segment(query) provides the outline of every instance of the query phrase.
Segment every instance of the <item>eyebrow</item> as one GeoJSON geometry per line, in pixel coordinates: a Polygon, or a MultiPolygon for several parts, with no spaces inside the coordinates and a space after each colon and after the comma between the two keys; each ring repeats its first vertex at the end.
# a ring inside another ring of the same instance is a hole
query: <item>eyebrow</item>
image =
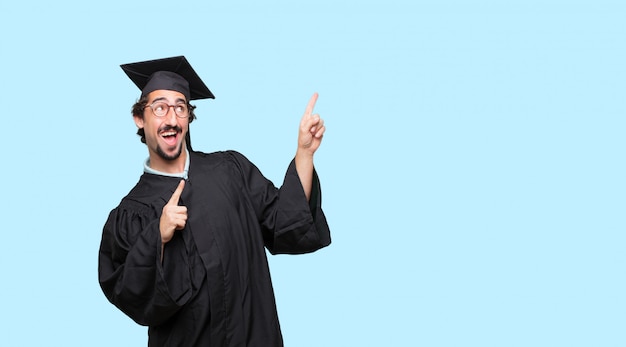
{"type": "MultiPolygon", "coordinates": [[[[166,97],[158,97],[156,98],[149,103],[151,104],[160,101],[168,101],[166,97]]],[[[178,98],[175,100],[175,104],[186,103],[186,100],[182,98],[178,98]]]]}

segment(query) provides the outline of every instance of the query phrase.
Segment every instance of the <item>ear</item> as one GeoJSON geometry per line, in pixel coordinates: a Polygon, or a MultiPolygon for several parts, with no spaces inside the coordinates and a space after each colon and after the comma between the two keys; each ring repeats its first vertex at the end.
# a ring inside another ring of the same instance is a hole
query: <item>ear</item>
{"type": "Polygon", "coordinates": [[[143,117],[138,117],[140,116],[133,115],[134,123],[135,121],[136,126],[140,129],[144,128],[144,121],[143,117]]]}

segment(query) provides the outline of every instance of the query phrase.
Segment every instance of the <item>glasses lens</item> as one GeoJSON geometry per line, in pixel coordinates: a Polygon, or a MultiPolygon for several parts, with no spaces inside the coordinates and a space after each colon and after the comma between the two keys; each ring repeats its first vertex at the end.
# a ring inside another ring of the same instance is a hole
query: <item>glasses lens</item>
{"type": "Polygon", "coordinates": [[[169,108],[167,104],[162,102],[152,103],[151,107],[153,111],[156,116],[161,117],[166,115],[169,108]]]}
{"type": "Polygon", "coordinates": [[[186,104],[177,104],[174,108],[176,115],[180,117],[184,117],[187,116],[188,109],[186,104]]]}

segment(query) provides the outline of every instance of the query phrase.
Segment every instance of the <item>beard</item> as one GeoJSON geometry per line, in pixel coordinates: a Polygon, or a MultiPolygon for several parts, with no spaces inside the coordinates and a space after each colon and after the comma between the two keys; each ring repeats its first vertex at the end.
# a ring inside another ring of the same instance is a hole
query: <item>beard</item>
{"type": "Polygon", "coordinates": [[[156,152],[162,159],[166,160],[171,161],[176,159],[181,155],[183,146],[183,142],[181,142],[178,149],[174,154],[170,155],[164,152],[162,148],[160,148],[162,147],[157,145],[156,152]]]}
{"type": "MultiPolygon", "coordinates": [[[[170,155],[167,154],[161,147],[162,146],[157,145],[156,152],[162,159],[170,161],[177,159],[181,154],[182,153],[183,145],[184,141],[181,141],[178,149],[174,154],[170,155]]],[[[176,126],[168,126],[170,125],[164,127],[158,130],[161,132],[173,130],[180,134],[182,134],[182,130],[180,127],[176,126]]]]}

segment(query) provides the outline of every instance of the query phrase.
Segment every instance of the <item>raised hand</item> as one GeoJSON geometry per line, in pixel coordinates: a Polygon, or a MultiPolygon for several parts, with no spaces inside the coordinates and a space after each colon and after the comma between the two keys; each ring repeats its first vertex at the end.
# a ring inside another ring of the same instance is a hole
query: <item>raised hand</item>
{"type": "Polygon", "coordinates": [[[185,180],[181,180],[178,186],[167,203],[163,208],[159,226],[160,226],[161,239],[163,244],[167,243],[172,239],[173,235],[176,230],[181,230],[185,227],[187,219],[187,207],[178,205],[180,197],[185,185],[185,180]]]}
{"type": "Polygon", "coordinates": [[[295,161],[296,169],[302,185],[307,200],[309,200],[311,195],[313,174],[314,167],[313,160],[314,154],[320,146],[325,130],[324,122],[318,114],[313,114],[314,107],[318,97],[318,93],[314,93],[310,99],[300,123],[298,139],[298,147],[296,152],[295,161]]]}
{"type": "Polygon", "coordinates": [[[319,114],[312,114],[319,94],[314,93],[310,99],[300,123],[298,142],[298,151],[301,151],[308,155],[312,156],[319,147],[321,143],[323,135],[325,131],[324,121],[320,118],[319,114]]]}

